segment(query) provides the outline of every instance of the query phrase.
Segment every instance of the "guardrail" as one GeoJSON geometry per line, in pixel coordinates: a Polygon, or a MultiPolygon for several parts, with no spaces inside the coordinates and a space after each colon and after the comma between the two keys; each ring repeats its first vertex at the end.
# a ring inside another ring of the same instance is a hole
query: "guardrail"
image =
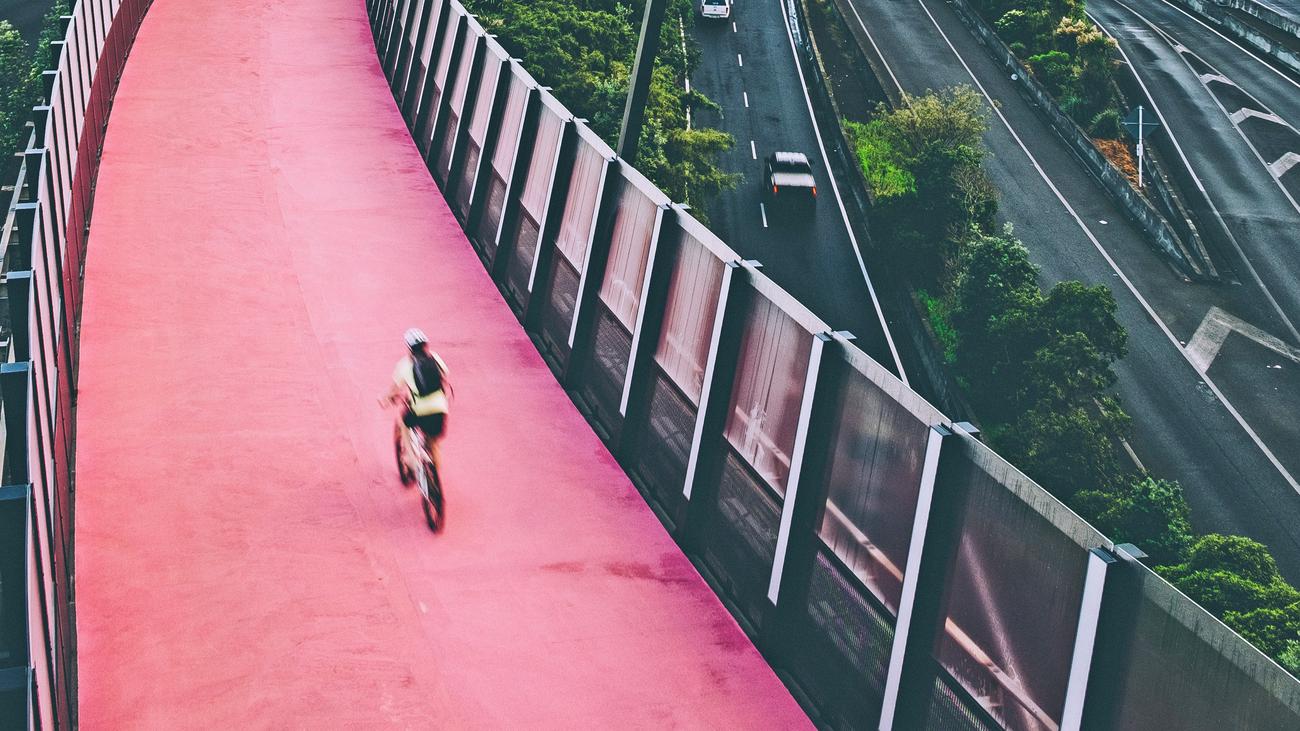
{"type": "Polygon", "coordinates": [[[377,52],[417,147],[479,256],[546,360],[676,539],[810,712],[825,725],[859,728],[1282,728],[1300,725],[1300,683],[1142,565],[1137,548],[1113,544],[977,440],[968,424],[951,422],[854,345],[852,336],[824,323],[652,185],[532,78],[457,0],[367,0],[377,52]]]}
{"type": "Polygon", "coordinates": [[[124,63],[150,0],[80,0],[63,22],[64,38],[53,44],[56,67],[43,73],[43,102],[33,110],[33,129],[0,238],[8,336],[0,370],[0,407],[3,411],[3,485],[0,489],[0,728],[76,728],[76,653],[73,533],[74,416],[78,357],[77,329],[81,311],[82,273],[94,186],[108,114],[124,63]]]}

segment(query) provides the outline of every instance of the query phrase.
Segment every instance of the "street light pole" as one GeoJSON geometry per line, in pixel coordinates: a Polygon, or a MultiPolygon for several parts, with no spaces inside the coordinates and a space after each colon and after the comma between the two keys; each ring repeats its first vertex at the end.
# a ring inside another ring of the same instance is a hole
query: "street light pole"
{"type": "Polygon", "coordinates": [[[646,4],[637,51],[629,85],[629,89],[616,153],[628,163],[634,164],[643,125],[650,84],[660,41],[662,24],[666,14],[668,0],[646,0],[646,4]]]}

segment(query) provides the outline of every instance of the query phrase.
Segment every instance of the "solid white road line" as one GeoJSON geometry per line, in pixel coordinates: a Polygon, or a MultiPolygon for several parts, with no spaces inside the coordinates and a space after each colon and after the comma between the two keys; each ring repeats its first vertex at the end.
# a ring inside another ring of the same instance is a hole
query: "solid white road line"
{"type": "Polygon", "coordinates": [[[955,47],[922,0],[917,1],[943,39],[989,104],[996,115],[1028,158],[1035,169],[1056,197],[1071,215],[1098,252],[1120,279],[1151,320],[1173,345],[1230,414],[1280,474],[1296,492],[1300,494],[1300,484],[1287,470],[1206,373],[1197,368],[1180,342],[1098,240],[1048,176],[1018,135],[955,47]]]}
{"type": "Polygon", "coordinates": [[[851,244],[872,301],[872,304],[881,327],[896,368],[898,376],[904,385],[910,385],[885,317],[869,275],[857,240],[855,236],[834,175],[830,171],[828,159],[807,86],[803,76],[798,50],[795,44],[788,14],[783,13],[783,21],[809,116],[812,123],[819,150],[851,244]]]}

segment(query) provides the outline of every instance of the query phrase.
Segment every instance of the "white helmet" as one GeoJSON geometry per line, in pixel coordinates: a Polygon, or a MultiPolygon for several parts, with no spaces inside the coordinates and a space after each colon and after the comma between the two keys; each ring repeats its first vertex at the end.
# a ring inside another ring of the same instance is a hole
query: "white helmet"
{"type": "Polygon", "coordinates": [[[404,334],[404,340],[409,349],[414,350],[428,343],[427,337],[423,331],[417,328],[410,328],[404,334]]]}

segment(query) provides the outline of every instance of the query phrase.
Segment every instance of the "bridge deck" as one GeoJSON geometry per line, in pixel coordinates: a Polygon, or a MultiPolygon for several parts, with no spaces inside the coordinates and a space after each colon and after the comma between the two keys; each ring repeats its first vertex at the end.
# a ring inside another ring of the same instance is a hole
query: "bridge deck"
{"type": "Polygon", "coordinates": [[[748,728],[807,724],[799,708],[659,524],[554,380],[489,280],[438,193],[405,130],[377,65],[361,0],[158,0],[146,20],[117,97],[104,154],[88,263],[79,410],[77,557],[81,722],[85,728],[736,726],[748,728]],[[392,464],[388,415],[376,406],[409,325],[422,325],[451,366],[456,399],[444,452],[451,514],[443,535],[428,533],[414,491],[400,487],[392,464]]]}

